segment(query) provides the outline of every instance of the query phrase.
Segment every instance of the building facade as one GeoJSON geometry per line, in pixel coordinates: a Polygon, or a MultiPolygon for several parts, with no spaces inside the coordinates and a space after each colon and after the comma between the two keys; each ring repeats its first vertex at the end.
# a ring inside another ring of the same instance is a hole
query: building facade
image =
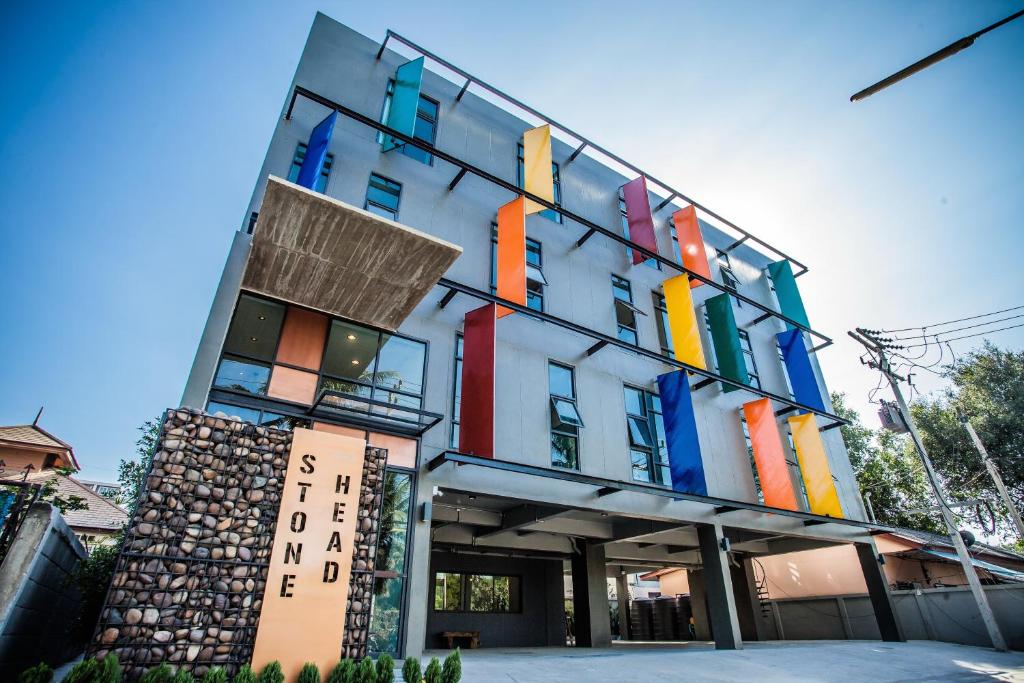
{"type": "Polygon", "coordinates": [[[610,641],[606,579],[669,565],[686,569],[707,605],[706,616],[719,647],[737,647],[758,633],[740,627],[756,603],[729,566],[749,567],[754,557],[841,544],[855,546],[884,637],[898,638],[860,497],[815,354],[828,340],[793,315],[792,297],[802,265],[701,207],[693,224],[701,250],[670,220],[694,210],[676,192],[647,192],[658,182],[443,60],[391,33],[386,46],[318,13],[284,103],[240,231],[236,233],[181,404],[285,429],[297,426],[359,436],[388,452],[384,512],[376,559],[369,649],[402,655],[444,645],[452,633],[476,633],[480,646],[602,645],[610,641]],[[540,211],[526,210],[519,299],[502,296],[508,274],[497,213],[524,192],[540,211]],[[441,277],[425,275],[426,252],[373,243],[368,231],[395,223],[462,249],[441,277]],[[700,321],[686,350],[673,348],[674,305],[666,280],[688,273],[689,318],[700,321]],[[537,170],[536,119],[549,123],[551,175],[544,194],[530,190],[537,170]],[[661,394],[658,377],[686,379],[686,400],[661,394]],[[387,293],[397,275],[419,278],[417,296],[387,293]],[[805,363],[795,370],[782,339],[796,338],[805,363]],[[634,220],[638,186],[654,229],[634,220]],[[672,436],[684,422],[695,428],[688,451],[672,436]],[[755,430],[745,404],[765,400],[755,430]],[[572,609],[566,609],[563,576],[572,577],[572,609]],[[771,496],[785,489],[794,500],[781,508],[771,496]],[[494,318],[493,303],[505,303],[515,314],[494,318]],[[680,476],[697,476],[700,485],[683,487],[680,476]],[[763,442],[765,419],[778,434],[763,442]],[[405,132],[390,124],[409,113],[405,132]],[[826,486],[831,508],[816,502],[826,486]],[[805,400],[809,380],[817,398],[805,400]]]}

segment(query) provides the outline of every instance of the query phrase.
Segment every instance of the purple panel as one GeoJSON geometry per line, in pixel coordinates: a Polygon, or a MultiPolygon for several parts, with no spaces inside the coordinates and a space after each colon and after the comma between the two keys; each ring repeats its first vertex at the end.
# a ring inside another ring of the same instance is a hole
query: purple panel
{"type": "MultiPolygon", "coordinates": [[[[630,240],[654,253],[658,253],[652,213],[648,197],[646,178],[642,176],[622,186],[626,209],[630,240]]],[[[644,262],[648,257],[633,249],[632,258],[634,265],[644,262]]]]}

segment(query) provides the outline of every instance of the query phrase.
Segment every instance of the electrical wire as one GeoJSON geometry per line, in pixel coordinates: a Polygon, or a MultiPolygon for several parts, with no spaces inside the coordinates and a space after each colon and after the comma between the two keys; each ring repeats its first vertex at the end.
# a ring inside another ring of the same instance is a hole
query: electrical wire
{"type": "MultiPolygon", "coordinates": [[[[962,336],[948,339],[942,339],[941,342],[945,343],[982,336],[993,333],[1017,328],[1024,327],[1024,323],[1005,327],[962,336]]],[[[914,345],[909,345],[904,348],[908,349],[917,348],[927,344],[918,344],[914,345]]]]}
{"type": "Polygon", "coordinates": [[[1021,305],[988,313],[956,319],[940,323],[936,323],[927,325],[897,329],[879,330],[882,333],[893,333],[910,331],[928,328],[941,327],[950,324],[978,319],[1017,310],[1024,309],[1024,305],[1021,305]]]}
{"type": "MultiPolygon", "coordinates": [[[[1009,316],[971,325],[945,330],[937,333],[914,335],[903,337],[897,336],[893,338],[898,341],[903,341],[919,339],[931,336],[943,335],[966,330],[982,327],[1016,319],[1024,318],[1024,314],[1009,316]]],[[[920,329],[925,330],[930,328],[926,327],[920,329]]]]}

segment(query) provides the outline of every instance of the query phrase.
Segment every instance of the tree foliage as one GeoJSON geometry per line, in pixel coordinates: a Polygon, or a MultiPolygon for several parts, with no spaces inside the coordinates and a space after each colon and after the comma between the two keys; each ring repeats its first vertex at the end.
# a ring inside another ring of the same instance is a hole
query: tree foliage
{"type": "Polygon", "coordinates": [[[160,430],[162,422],[162,415],[156,418],[145,422],[138,429],[140,435],[136,442],[136,449],[134,458],[122,458],[118,467],[118,480],[120,488],[117,498],[117,502],[127,509],[129,516],[129,520],[133,516],[144,485],[145,477],[152,457],[158,443],[160,430]]]}

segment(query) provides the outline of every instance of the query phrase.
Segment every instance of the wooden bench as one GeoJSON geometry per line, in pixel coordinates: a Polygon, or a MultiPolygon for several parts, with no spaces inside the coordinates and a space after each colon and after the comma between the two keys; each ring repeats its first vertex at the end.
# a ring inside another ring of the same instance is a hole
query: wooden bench
{"type": "Polygon", "coordinates": [[[480,635],[479,631],[444,631],[441,635],[444,640],[446,640],[448,649],[454,649],[456,639],[464,638],[469,640],[469,649],[476,649],[479,647],[480,635]]]}

